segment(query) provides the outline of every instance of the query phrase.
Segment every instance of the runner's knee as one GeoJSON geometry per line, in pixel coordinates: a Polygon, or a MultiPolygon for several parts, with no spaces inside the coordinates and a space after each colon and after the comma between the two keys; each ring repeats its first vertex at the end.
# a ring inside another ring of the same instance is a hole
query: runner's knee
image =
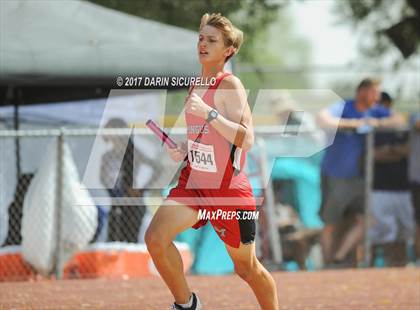
{"type": "Polygon", "coordinates": [[[148,250],[151,254],[158,254],[164,252],[166,248],[167,248],[169,244],[167,236],[160,230],[149,227],[146,232],[145,235],[145,240],[148,250]]]}
{"type": "Polygon", "coordinates": [[[248,282],[252,280],[256,277],[262,274],[262,270],[259,268],[258,264],[255,264],[251,262],[236,262],[235,261],[234,266],[235,273],[245,281],[248,282]]]}

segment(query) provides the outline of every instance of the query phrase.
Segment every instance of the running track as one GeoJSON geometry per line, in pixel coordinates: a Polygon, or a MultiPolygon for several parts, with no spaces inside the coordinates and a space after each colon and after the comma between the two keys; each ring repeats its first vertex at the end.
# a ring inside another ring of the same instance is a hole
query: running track
{"type": "MultiPolygon", "coordinates": [[[[279,291],[280,309],[343,309],[387,309],[416,310],[420,309],[420,268],[407,268],[405,269],[367,269],[336,271],[286,273],[279,272],[273,273],[279,291]]],[[[0,283],[0,309],[107,309],[168,310],[172,299],[168,291],[158,277],[145,279],[113,280],[79,280],[0,283]]],[[[244,309],[254,310],[259,308],[251,291],[237,276],[189,276],[189,282],[194,291],[200,295],[206,310],[237,310],[244,309]]]]}

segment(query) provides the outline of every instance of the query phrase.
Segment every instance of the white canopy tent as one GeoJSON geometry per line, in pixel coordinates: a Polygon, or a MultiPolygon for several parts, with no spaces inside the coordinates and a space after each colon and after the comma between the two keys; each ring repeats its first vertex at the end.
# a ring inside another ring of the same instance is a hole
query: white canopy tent
{"type": "Polygon", "coordinates": [[[41,1],[19,0],[2,0],[0,4],[0,81],[1,85],[9,84],[20,85],[46,84],[61,85],[69,83],[78,84],[91,84],[108,82],[115,86],[115,79],[117,75],[144,76],[181,76],[196,75],[199,69],[195,50],[196,33],[177,27],[167,25],[133,16],[80,0],[41,1]]]}
{"type": "MultiPolygon", "coordinates": [[[[14,105],[13,118],[14,128],[19,130],[19,111],[18,106],[42,103],[75,102],[82,100],[108,97],[110,89],[117,88],[116,80],[117,76],[169,76],[194,76],[200,72],[195,49],[197,37],[195,32],[129,15],[81,0],[45,0],[41,1],[21,0],[1,0],[0,5],[0,106],[14,105]]],[[[16,173],[20,175],[20,141],[16,137],[16,173]]],[[[75,111],[81,110],[75,107],[75,111]]]]}

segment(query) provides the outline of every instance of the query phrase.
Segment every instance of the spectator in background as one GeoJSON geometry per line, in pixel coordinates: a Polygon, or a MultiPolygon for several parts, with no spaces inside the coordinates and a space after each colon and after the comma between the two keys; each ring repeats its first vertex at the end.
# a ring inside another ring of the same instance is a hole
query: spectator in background
{"type": "MultiPolygon", "coordinates": [[[[369,231],[369,236],[373,249],[373,253],[372,258],[375,259],[375,254],[379,248],[383,249],[386,266],[405,266],[407,262],[407,242],[413,238],[414,232],[413,210],[410,197],[408,178],[408,133],[405,131],[394,131],[388,131],[375,133],[375,153],[374,178],[372,198],[372,222],[369,231]]],[[[381,95],[381,105],[389,115],[392,110],[392,98],[384,91],[381,95]]]]}
{"type": "Polygon", "coordinates": [[[409,168],[409,178],[411,185],[412,202],[414,207],[415,218],[416,224],[415,243],[415,251],[417,260],[416,264],[420,267],[420,113],[419,111],[412,115],[410,122],[411,126],[410,137],[410,145],[409,168]]]}
{"type": "MultiPolygon", "coordinates": [[[[155,181],[159,173],[159,169],[156,164],[135,146],[131,136],[127,139],[125,135],[105,135],[104,140],[112,143],[112,149],[105,153],[102,158],[101,167],[101,181],[107,189],[112,199],[119,198],[120,201],[128,198],[129,203],[126,205],[118,203],[114,204],[115,199],[108,216],[108,241],[120,241],[137,243],[138,239],[139,231],[144,216],[146,212],[146,207],[143,201],[144,189],[134,189],[134,180],[139,171],[141,165],[145,165],[151,167],[153,172],[149,184],[155,181]],[[138,204],[132,204],[133,198],[137,200],[138,204]]],[[[105,128],[128,128],[127,124],[121,119],[113,118],[106,124],[105,128]]]]}
{"type": "Polygon", "coordinates": [[[29,187],[31,181],[34,175],[33,173],[26,173],[19,176],[15,191],[14,198],[8,209],[8,230],[7,237],[3,245],[3,246],[12,245],[20,245],[22,241],[21,229],[23,212],[23,204],[26,193],[29,187]]]}
{"type": "Polygon", "coordinates": [[[363,168],[363,155],[365,142],[364,135],[355,132],[367,126],[376,127],[384,126],[388,127],[400,124],[400,118],[388,112],[382,107],[376,106],[380,93],[380,82],[374,79],[366,78],[360,82],[356,90],[356,99],[337,103],[330,107],[321,111],[318,116],[318,123],[322,128],[338,129],[333,144],[327,148],[321,166],[322,199],[321,214],[325,224],[321,237],[325,265],[336,266],[345,266],[346,257],[362,240],[364,233],[364,206],[365,202],[363,168]],[[354,222],[344,236],[336,251],[333,248],[335,232],[343,220],[345,215],[352,215],[354,222]]]}
{"type": "Polygon", "coordinates": [[[384,107],[389,111],[391,111],[393,103],[393,99],[392,98],[387,92],[383,91],[384,92],[381,92],[380,98],[379,105],[384,107]]]}

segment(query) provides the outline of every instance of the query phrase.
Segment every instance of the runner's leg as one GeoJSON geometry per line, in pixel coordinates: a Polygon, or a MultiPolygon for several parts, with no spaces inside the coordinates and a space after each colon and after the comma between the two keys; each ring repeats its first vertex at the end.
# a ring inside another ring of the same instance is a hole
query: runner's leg
{"type": "Polygon", "coordinates": [[[149,227],[146,232],[145,239],[149,252],[158,271],[173,295],[176,303],[180,304],[187,303],[191,295],[191,292],[187,284],[183,269],[183,265],[180,253],[173,242],[177,234],[194,225],[197,221],[198,212],[192,208],[179,204],[171,200],[167,200],[156,212],[149,227]]]}
{"type": "Polygon", "coordinates": [[[235,267],[235,271],[252,289],[260,305],[262,310],[277,310],[279,309],[276,285],[274,280],[271,275],[262,265],[258,260],[255,254],[255,243],[245,245],[241,243],[239,248],[234,248],[226,244],[225,245],[235,267]]]}

